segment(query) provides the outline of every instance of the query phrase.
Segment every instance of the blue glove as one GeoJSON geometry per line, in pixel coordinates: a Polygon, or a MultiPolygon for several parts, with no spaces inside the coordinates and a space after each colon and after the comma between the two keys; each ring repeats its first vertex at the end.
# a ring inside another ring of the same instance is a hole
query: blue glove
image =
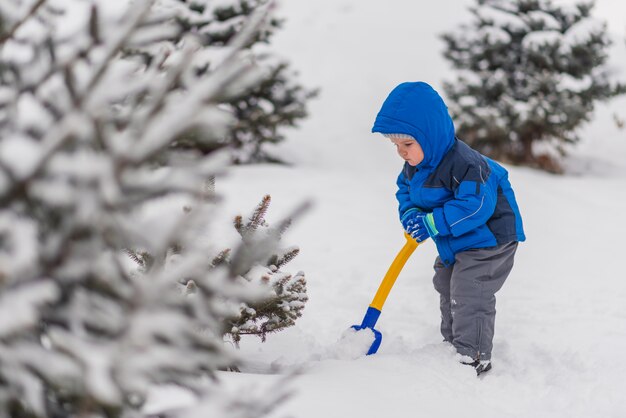
{"type": "Polygon", "coordinates": [[[401,220],[403,226],[406,232],[414,239],[420,243],[430,237],[434,237],[439,234],[435,226],[434,218],[432,213],[428,213],[422,212],[416,208],[410,209],[402,215],[401,220]]]}
{"type": "Polygon", "coordinates": [[[409,232],[408,231],[409,226],[413,224],[415,222],[415,218],[418,216],[423,216],[423,212],[417,208],[410,208],[402,214],[400,220],[405,231],[409,232]]]}

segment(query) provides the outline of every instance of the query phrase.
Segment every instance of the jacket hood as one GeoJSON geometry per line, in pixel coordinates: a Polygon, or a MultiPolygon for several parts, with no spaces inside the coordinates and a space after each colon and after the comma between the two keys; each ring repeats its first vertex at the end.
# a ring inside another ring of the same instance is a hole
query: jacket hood
{"type": "Polygon", "coordinates": [[[437,92],[429,84],[422,82],[405,82],[394,88],[384,102],[376,118],[372,131],[373,133],[392,134],[404,134],[409,135],[416,139],[424,151],[424,159],[417,167],[436,167],[455,142],[455,134],[454,126],[446,105],[437,92]]]}

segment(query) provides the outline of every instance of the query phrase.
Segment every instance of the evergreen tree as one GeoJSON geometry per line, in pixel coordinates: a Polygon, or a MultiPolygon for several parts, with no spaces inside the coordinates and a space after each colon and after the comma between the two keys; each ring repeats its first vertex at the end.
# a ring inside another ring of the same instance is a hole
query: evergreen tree
{"type": "MultiPolygon", "coordinates": [[[[223,318],[249,299],[248,283],[237,275],[260,261],[255,256],[233,257],[229,266],[207,268],[207,254],[212,254],[210,220],[215,201],[202,185],[226,164],[222,152],[203,154],[170,147],[180,135],[193,130],[204,133],[202,141],[225,129],[232,115],[221,110],[221,103],[251,88],[267,73],[250,61],[242,49],[262,26],[265,13],[262,9],[241,22],[243,26],[225,47],[208,49],[183,24],[179,9],[155,7],[150,0],[124,2],[67,0],[54,2],[3,0],[0,10],[8,35],[0,43],[0,417],[141,417],[150,388],[168,383],[187,388],[198,397],[194,405],[162,415],[169,417],[207,416],[250,417],[266,414],[285,395],[283,390],[243,397],[219,388],[217,380],[203,378],[236,363],[236,355],[223,344],[223,318]],[[148,269],[135,269],[124,250],[140,248],[153,255],[148,269]],[[208,54],[220,54],[222,59],[204,74],[197,74],[196,65],[208,54]],[[155,53],[150,63],[124,51],[152,48],[155,53]],[[159,48],[164,37],[180,36],[181,41],[169,49],[159,48]],[[193,282],[196,298],[179,291],[180,284],[193,282]]],[[[269,249],[276,241],[265,241],[269,249]]]]}
{"type": "MultiPolygon", "coordinates": [[[[245,46],[251,60],[263,62],[267,72],[260,83],[250,90],[242,91],[222,100],[222,108],[228,109],[234,117],[234,122],[227,131],[222,133],[219,142],[197,140],[202,134],[196,131],[188,132],[177,139],[175,146],[184,149],[193,148],[205,153],[210,152],[222,142],[235,147],[234,163],[245,163],[271,161],[277,162],[281,160],[265,150],[264,145],[278,143],[285,139],[281,128],[297,126],[299,121],[307,116],[306,102],[318,92],[303,87],[297,82],[296,75],[287,62],[277,57],[269,48],[272,34],[283,25],[281,20],[271,19],[268,25],[251,38],[245,46]]],[[[269,0],[236,0],[226,3],[221,3],[209,0],[160,0],[161,7],[179,10],[180,24],[200,36],[200,41],[207,49],[220,48],[229,43],[247,17],[260,7],[264,7],[269,0]]],[[[220,54],[207,54],[202,61],[197,64],[196,71],[203,75],[221,60],[220,54]]],[[[148,61],[153,59],[154,51],[145,49],[138,50],[148,61]]],[[[171,48],[180,40],[175,37],[163,43],[162,48],[171,48]]]]}
{"type": "Polygon", "coordinates": [[[579,139],[577,129],[591,117],[595,103],[625,92],[625,86],[610,83],[605,65],[610,41],[606,32],[606,24],[591,17],[594,1],[583,1],[571,6],[558,5],[549,0],[477,0],[477,5],[470,8],[474,21],[460,27],[458,31],[442,35],[447,47],[444,55],[458,71],[457,80],[445,84],[451,111],[456,123],[459,137],[489,156],[511,162],[535,166],[554,172],[561,171],[557,156],[565,154],[564,145],[576,143],[579,139]]]}

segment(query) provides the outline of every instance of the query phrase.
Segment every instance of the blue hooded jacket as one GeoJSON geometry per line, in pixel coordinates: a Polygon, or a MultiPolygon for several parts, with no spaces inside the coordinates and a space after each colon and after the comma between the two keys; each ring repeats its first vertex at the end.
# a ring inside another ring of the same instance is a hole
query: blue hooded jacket
{"type": "Polygon", "coordinates": [[[420,145],[424,153],[424,160],[415,167],[405,164],[397,180],[398,190],[396,194],[399,204],[400,218],[407,209],[416,208],[425,212],[432,212],[436,227],[439,233],[434,239],[441,259],[447,266],[454,263],[456,253],[470,249],[491,247],[509,242],[525,240],[520,212],[506,170],[501,165],[477,152],[456,137],[453,123],[446,106],[439,94],[428,84],[421,82],[401,83],[389,94],[377,116],[372,132],[386,134],[403,134],[412,136],[420,145]]]}

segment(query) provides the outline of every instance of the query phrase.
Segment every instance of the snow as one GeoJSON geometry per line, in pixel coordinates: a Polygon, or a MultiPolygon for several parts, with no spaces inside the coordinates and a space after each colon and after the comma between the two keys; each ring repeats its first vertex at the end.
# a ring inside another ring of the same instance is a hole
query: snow
{"type": "Polygon", "coordinates": [[[89,21],[90,8],[93,6],[88,2],[84,2],[77,0],[57,0],[52,2],[52,7],[58,8],[63,11],[54,28],[54,34],[57,39],[70,39],[75,36],[82,35],[81,33],[84,29],[83,25],[89,21]]]}
{"type": "Polygon", "coordinates": [[[511,41],[511,36],[505,31],[497,27],[490,26],[486,26],[481,28],[479,32],[480,37],[484,37],[489,43],[494,44],[500,43],[505,44],[511,41]]]}
{"type": "Polygon", "coordinates": [[[4,295],[0,295],[0,336],[4,337],[13,332],[18,331],[23,327],[29,327],[36,326],[39,320],[37,309],[38,306],[56,300],[59,296],[59,291],[54,284],[50,282],[42,281],[42,282],[25,285],[18,290],[12,293],[10,299],[4,295]]]}
{"type": "Polygon", "coordinates": [[[595,36],[602,31],[604,23],[598,19],[588,18],[575,24],[564,33],[563,37],[567,46],[572,47],[586,43],[592,36],[595,36]]]}
{"type": "Polygon", "coordinates": [[[26,177],[37,165],[43,149],[39,143],[29,138],[15,135],[4,139],[0,144],[0,162],[18,177],[26,177]]]}
{"type": "MultiPolygon", "coordinates": [[[[269,336],[265,344],[254,338],[243,338],[240,352],[248,361],[241,373],[222,373],[218,376],[230,387],[273,386],[294,368],[299,374],[287,382],[296,392],[270,417],[347,417],[412,416],[441,417],[622,417],[626,404],[621,388],[626,365],[622,360],[626,347],[626,288],[622,259],[624,230],[621,219],[626,210],[626,131],[618,129],[613,121],[614,114],[624,118],[625,99],[598,106],[594,121],[581,130],[583,141],[566,161],[567,175],[555,176],[520,167],[508,167],[524,218],[528,241],[520,245],[513,272],[499,294],[493,370],[478,381],[472,369],[458,364],[453,349],[440,341],[438,295],[431,282],[435,249],[431,242],[419,247],[406,265],[388,299],[376,328],[384,334],[378,355],[355,358],[349,354],[362,342],[341,346],[342,336],[351,325],[360,323],[382,277],[404,240],[396,215],[395,179],[402,165],[389,141],[369,133],[377,110],[391,88],[403,80],[425,80],[441,91],[441,81],[451,73],[441,56],[438,35],[468,18],[467,1],[433,3],[427,8],[401,1],[322,0],[315,2],[283,2],[278,12],[288,18],[274,43],[283,56],[290,57],[307,84],[322,87],[320,98],[310,104],[310,118],[288,135],[288,141],[276,148],[293,166],[262,165],[239,167],[217,180],[216,190],[226,197],[220,214],[226,226],[235,215],[255,206],[263,194],[272,194],[272,206],[266,217],[271,226],[303,200],[312,198],[315,205],[309,214],[296,222],[285,236],[285,244],[297,244],[302,252],[287,267],[306,271],[309,299],[303,315],[291,329],[269,336]]],[[[598,1],[609,18],[625,7],[611,0],[598,1]]],[[[180,395],[158,392],[160,405],[181,403],[180,395]]],[[[623,47],[624,19],[621,24],[608,26],[620,37],[616,47],[623,47]]],[[[220,232],[225,242],[234,238],[235,230],[227,228],[220,232]]]]}
{"type": "Polygon", "coordinates": [[[578,91],[582,91],[587,89],[592,85],[592,80],[590,76],[586,76],[580,79],[577,79],[567,74],[563,74],[559,83],[559,87],[561,90],[578,91]]]}
{"type": "Polygon", "coordinates": [[[563,37],[561,33],[557,31],[538,31],[534,32],[531,32],[525,36],[522,42],[523,48],[534,49],[541,52],[541,48],[547,45],[554,45],[559,43],[563,37]]]}
{"type": "Polygon", "coordinates": [[[357,331],[351,328],[345,330],[337,343],[329,348],[323,356],[326,359],[331,358],[343,360],[355,360],[364,356],[369,350],[375,340],[374,332],[367,328],[357,331]]]}
{"type": "Polygon", "coordinates": [[[540,22],[543,28],[547,30],[559,30],[561,27],[561,25],[555,17],[545,12],[536,10],[537,11],[532,11],[528,13],[528,17],[531,22],[540,22]]]}
{"type": "Polygon", "coordinates": [[[489,5],[484,5],[477,8],[477,15],[485,22],[500,27],[504,27],[514,32],[527,30],[528,26],[521,17],[517,16],[515,13],[502,10],[498,8],[492,7],[489,5]]]}

